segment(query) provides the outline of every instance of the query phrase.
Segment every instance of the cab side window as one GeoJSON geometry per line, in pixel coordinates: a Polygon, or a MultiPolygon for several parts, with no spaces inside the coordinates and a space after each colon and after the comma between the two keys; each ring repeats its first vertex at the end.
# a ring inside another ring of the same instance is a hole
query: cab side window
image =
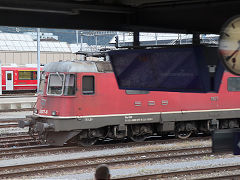
{"type": "Polygon", "coordinates": [[[48,86],[48,90],[47,94],[50,95],[62,95],[63,87],[64,78],[64,74],[51,74],[49,75],[48,86]]]}
{"type": "Polygon", "coordinates": [[[227,81],[227,85],[228,91],[240,91],[240,77],[229,77],[227,81]]]}
{"type": "Polygon", "coordinates": [[[66,96],[71,96],[75,95],[76,91],[76,79],[75,74],[67,74],[65,75],[65,79],[64,94],[66,96]]]}
{"type": "Polygon", "coordinates": [[[94,76],[83,76],[82,79],[82,93],[85,95],[91,95],[95,93],[95,81],[94,76]]]}

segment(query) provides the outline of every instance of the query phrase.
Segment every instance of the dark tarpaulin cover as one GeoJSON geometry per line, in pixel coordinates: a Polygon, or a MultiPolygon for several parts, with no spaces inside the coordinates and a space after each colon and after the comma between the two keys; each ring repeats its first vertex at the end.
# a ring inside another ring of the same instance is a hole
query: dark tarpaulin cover
{"type": "MultiPolygon", "coordinates": [[[[108,53],[120,89],[146,90],[155,91],[185,92],[201,92],[218,91],[220,83],[215,81],[214,84],[218,86],[213,88],[211,84],[212,82],[208,68],[206,64],[206,53],[204,52],[204,48],[198,47],[189,47],[187,48],[165,48],[145,50],[122,50],[112,51],[108,53]]],[[[223,70],[219,71],[217,67],[217,74],[221,77],[216,79],[221,82],[221,79],[223,70]]]]}

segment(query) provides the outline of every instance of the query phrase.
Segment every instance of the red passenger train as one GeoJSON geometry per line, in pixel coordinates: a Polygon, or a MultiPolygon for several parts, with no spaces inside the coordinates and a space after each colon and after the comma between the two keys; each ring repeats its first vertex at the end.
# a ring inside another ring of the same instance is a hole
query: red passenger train
{"type": "Polygon", "coordinates": [[[151,135],[165,135],[173,132],[178,138],[187,138],[193,133],[208,133],[211,129],[238,128],[240,124],[240,77],[236,77],[225,71],[220,88],[219,93],[189,93],[130,90],[122,90],[118,89],[116,80],[109,62],[99,61],[77,61],[75,62],[55,62],[45,65],[43,75],[40,86],[41,90],[38,96],[36,107],[33,115],[28,117],[28,121],[20,121],[18,126],[22,127],[29,126],[29,134],[38,133],[39,137],[42,141],[52,145],[62,145],[67,142],[75,140],[82,145],[92,145],[99,139],[103,139],[107,137],[119,139],[128,137],[135,141],[142,141],[147,137],[151,135]]]}
{"type": "Polygon", "coordinates": [[[5,91],[24,91],[28,90],[35,91],[37,90],[37,68],[35,67],[19,67],[7,66],[3,66],[1,67],[2,71],[2,90],[5,91]]]}

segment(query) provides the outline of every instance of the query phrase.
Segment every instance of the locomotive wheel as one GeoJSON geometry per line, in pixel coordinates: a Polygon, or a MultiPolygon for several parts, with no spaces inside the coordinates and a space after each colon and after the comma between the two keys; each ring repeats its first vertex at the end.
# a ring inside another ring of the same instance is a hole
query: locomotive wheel
{"type": "Polygon", "coordinates": [[[78,144],[82,146],[90,146],[95,144],[97,140],[96,138],[85,138],[78,140],[78,144]]]}
{"type": "Polygon", "coordinates": [[[192,131],[179,131],[181,132],[177,132],[176,134],[178,138],[182,139],[186,139],[190,137],[192,133],[192,131]]]}

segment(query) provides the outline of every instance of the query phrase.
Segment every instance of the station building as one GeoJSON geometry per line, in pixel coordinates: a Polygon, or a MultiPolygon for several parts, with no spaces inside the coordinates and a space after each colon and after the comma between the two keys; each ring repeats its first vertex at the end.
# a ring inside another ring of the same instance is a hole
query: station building
{"type": "MultiPolygon", "coordinates": [[[[18,65],[33,64],[37,64],[37,42],[31,34],[8,33],[0,33],[0,60],[2,65],[10,65],[14,64],[18,66],[18,65]]],[[[81,45],[75,44],[69,44],[66,42],[61,42],[55,39],[49,38],[41,38],[40,45],[40,60],[41,64],[44,64],[61,60],[78,60],[82,59],[81,55],[77,55],[76,52],[79,51],[81,45]]],[[[81,46],[84,50],[89,50],[90,48],[85,42],[81,46]]]]}

